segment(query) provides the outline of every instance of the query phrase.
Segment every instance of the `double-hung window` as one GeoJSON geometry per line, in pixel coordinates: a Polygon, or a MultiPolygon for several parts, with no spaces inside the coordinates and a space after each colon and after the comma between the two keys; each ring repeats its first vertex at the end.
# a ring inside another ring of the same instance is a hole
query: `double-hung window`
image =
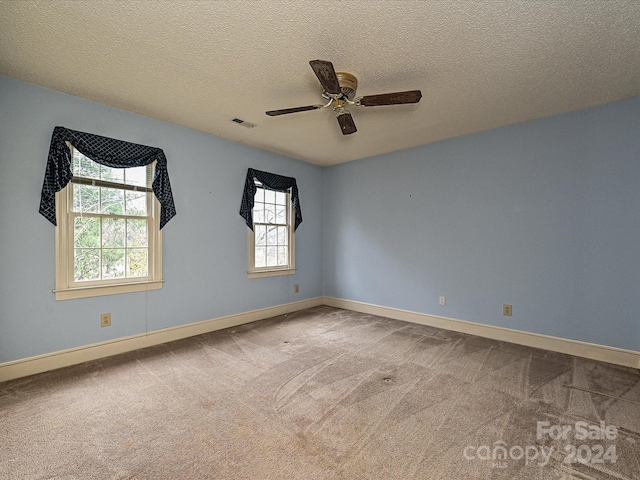
{"type": "Polygon", "coordinates": [[[252,214],[254,231],[248,230],[249,258],[249,266],[248,273],[250,278],[291,274],[295,274],[295,239],[293,221],[294,217],[291,202],[291,191],[275,191],[267,188],[255,179],[256,190],[252,214]]]}
{"type": "Polygon", "coordinates": [[[56,231],[56,299],[61,300],[75,298],[158,289],[162,287],[161,238],[158,219],[160,208],[151,188],[155,162],[146,166],[127,168],[111,168],[92,161],[71,146],[73,178],[67,186],[56,194],[56,203],[58,223],[56,231]]]}

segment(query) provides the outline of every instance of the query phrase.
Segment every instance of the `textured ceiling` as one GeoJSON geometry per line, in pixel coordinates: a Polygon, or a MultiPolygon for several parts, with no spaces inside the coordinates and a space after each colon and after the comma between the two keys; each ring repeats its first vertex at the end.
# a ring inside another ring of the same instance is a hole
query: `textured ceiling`
{"type": "Polygon", "coordinates": [[[640,95],[640,0],[585,1],[408,1],[271,0],[267,1],[54,1],[0,0],[0,73],[60,91],[286,155],[320,165],[331,165],[640,95]],[[422,101],[414,105],[351,108],[359,132],[343,137],[331,108],[268,118],[264,111],[321,103],[321,88],[308,62],[314,59],[332,60],[336,70],[350,72],[359,78],[358,96],[414,89],[422,89],[422,101]],[[248,129],[230,121],[235,116],[257,125],[248,129]]]}

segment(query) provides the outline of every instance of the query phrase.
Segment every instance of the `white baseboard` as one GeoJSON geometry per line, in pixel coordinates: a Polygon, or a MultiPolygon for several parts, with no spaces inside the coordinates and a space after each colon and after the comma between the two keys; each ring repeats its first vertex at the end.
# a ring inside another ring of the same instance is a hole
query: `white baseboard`
{"type": "Polygon", "coordinates": [[[323,297],[323,304],[334,307],[425,325],[502,341],[528,346],[605,362],[640,369],[640,352],[574,340],[523,331],[437,316],[399,309],[360,302],[329,297],[323,297]]]}
{"type": "Polygon", "coordinates": [[[640,369],[640,352],[585,342],[471,322],[360,302],[330,297],[317,297],[311,299],[235,314],[199,322],[153,331],[146,333],[21,359],[0,364],[0,382],[48,371],[168,342],[260,320],[320,305],[326,305],[395,319],[508,342],[577,356],[640,369]]]}
{"type": "Polygon", "coordinates": [[[320,305],[322,304],[322,297],[309,299],[217,318],[153,331],[143,334],[136,335],[50,353],[21,359],[0,364],[0,382],[48,371],[139,349],[214,331],[264,319],[320,305]]]}

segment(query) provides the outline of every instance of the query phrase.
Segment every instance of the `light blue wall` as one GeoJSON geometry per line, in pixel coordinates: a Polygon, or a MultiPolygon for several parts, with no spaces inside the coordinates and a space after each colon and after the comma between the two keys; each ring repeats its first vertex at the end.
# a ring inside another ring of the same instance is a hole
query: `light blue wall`
{"type": "Polygon", "coordinates": [[[317,296],[325,295],[631,349],[640,351],[640,97],[634,99],[323,169],[264,151],[0,76],[0,363],[41,354],[317,296]],[[159,291],[64,301],[54,301],[54,228],[37,211],[51,133],[55,124],[163,148],[167,156],[178,215],[164,228],[164,288],[159,291]],[[238,212],[243,182],[248,166],[298,178],[304,221],[296,234],[298,272],[295,276],[248,280],[246,276],[246,228],[238,212]],[[99,328],[99,314],[112,312],[113,327],[99,328]],[[513,303],[514,315],[510,318],[501,316],[502,303],[513,303]],[[438,295],[447,296],[447,306],[438,306],[438,295]],[[300,283],[301,292],[294,295],[292,284],[300,283]]]}
{"type": "Polygon", "coordinates": [[[322,292],[322,202],[323,172],[321,168],[208,135],[32,85],[0,75],[0,363],[41,354],[159,329],[319,296],[322,292]],[[55,301],[52,291],[55,280],[54,251],[54,227],[37,212],[51,134],[56,125],[164,148],[178,214],[163,229],[165,286],[161,291],[99,297],[79,300],[55,301]],[[292,276],[248,280],[246,275],[247,263],[246,225],[238,213],[247,167],[297,177],[304,220],[296,234],[297,274],[292,276]],[[112,328],[99,328],[99,314],[112,312],[112,328]],[[300,284],[300,294],[293,294],[294,283],[300,284]]]}
{"type": "Polygon", "coordinates": [[[324,294],[329,296],[640,351],[640,97],[628,100],[332,167],[325,171],[324,208],[324,294]],[[502,317],[502,303],[513,303],[513,317],[502,317]],[[447,306],[438,306],[439,295],[447,296],[447,306]]]}

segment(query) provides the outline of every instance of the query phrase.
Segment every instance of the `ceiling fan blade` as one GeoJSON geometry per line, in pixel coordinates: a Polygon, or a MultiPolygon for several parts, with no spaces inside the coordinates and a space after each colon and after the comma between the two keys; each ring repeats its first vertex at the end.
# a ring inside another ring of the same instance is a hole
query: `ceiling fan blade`
{"type": "Polygon", "coordinates": [[[313,60],[309,62],[324,90],[329,93],[333,94],[337,94],[341,93],[341,90],[338,79],[331,61],[317,60],[313,60]]]}
{"type": "Polygon", "coordinates": [[[338,121],[343,135],[348,135],[356,132],[357,130],[354,122],[350,112],[346,111],[337,116],[338,121]]]}
{"type": "Polygon", "coordinates": [[[276,116],[280,115],[293,113],[306,111],[318,109],[323,107],[323,105],[308,105],[310,106],[297,107],[285,109],[275,110],[264,112],[270,116],[276,116]]]}
{"type": "Polygon", "coordinates": [[[401,104],[405,104],[416,103],[420,101],[422,95],[420,90],[408,91],[391,93],[366,96],[359,98],[359,104],[363,106],[377,106],[401,104]]]}

